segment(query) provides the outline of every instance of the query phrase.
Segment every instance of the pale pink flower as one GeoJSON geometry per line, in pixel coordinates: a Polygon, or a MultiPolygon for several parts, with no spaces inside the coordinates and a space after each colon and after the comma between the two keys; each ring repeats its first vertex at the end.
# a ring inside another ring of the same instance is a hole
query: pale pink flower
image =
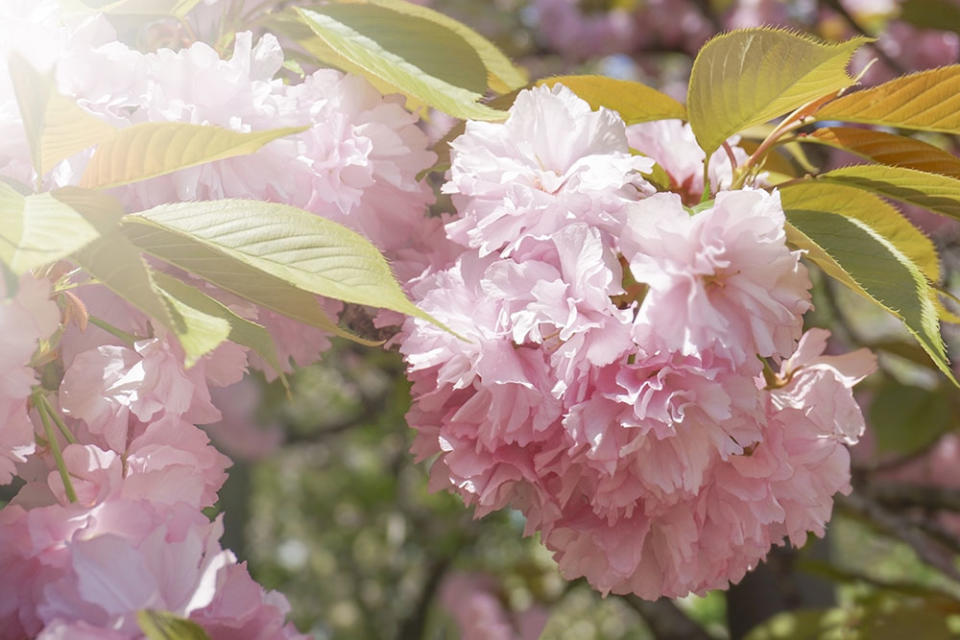
{"type": "Polygon", "coordinates": [[[535,606],[513,616],[506,609],[496,594],[496,583],[487,575],[456,572],[445,578],[440,588],[440,600],[444,607],[455,619],[460,630],[461,640],[537,640],[547,620],[547,616],[541,607],[535,606]]]}
{"type": "Polygon", "coordinates": [[[452,143],[450,178],[442,190],[451,195],[461,217],[447,224],[449,238],[465,246],[479,249],[481,257],[497,250],[508,256],[527,236],[545,238],[567,224],[579,221],[616,233],[623,222],[624,204],[652,190],[639,173],[651,170],[652,160],[629,155],[624,123],[615,112],[603,108],[593,112],[588,104],[560,84],[551,88],[544,86],[520,92],[505,123],[468,122],[465,133],[452,143]]]}
{"type": "Polygon", "coordinates": [[[801,332],[801,316],[810,306],[806,268],[799,263],[800,254],[789,250],[785,245],[784,218],[778,194],[761,191],[732,191],[719,193],[713,207],[691,216],[682,206],[678,195],[660,194],[633,205],[629,235],[624,241],[633,276],[650,287],[639,313],[637,330],[643,337],[639,340],[689,355],[711,348],[741,365],[755,360],[755,355],[787,357],[801,332]]]}
{"type": "Polygon", "coordinates": [[[569,58],[582,59],[632,51],[644,42],[646,34],[628,10],[619,8],[608,11],[584,12],[579,6],[578,0],[536,0],[535,5],[538,30],[550,47],[569,58]]]}
{"type": "Polygon", "coordinates": [[[57,330],[60,322],[60,311],[50,298],[51,290],[49,282],[26,275],[16,282],[16,291],[7,291],[5,282],[0,277],[0,484],[8,484],[16,472],[16,464],[25,462],[28,456],[35,451],[34,429],[27,412],[27,400],[38,380],[30,364],[39,342],[48,338],[57,330]]]}
{"type": "Polygon", "coordinates": [[[23,635],[36,635],[48,624],[55,630],[67,624],[86,630],[99,627],[122,633],[121,637],[136,638],[141,636],[135,613],[141,609],[157,609],[193,619],[202,626],[209,624],[213,637],[274,638],[298,637],[292,628],[282,626],[287,604],[280,594],[267,594],[252,582],[230,552],[220,549],[221,520],[211,522],[200,512],[184,504],[161,505],[114,498],[90,507],[77,505],[44,507],[26,511],[15,505],[2,510],[0,565],[6,574],[18,580],[0,585],[0,601],[17,603],[13,609],[0,609],[0,637],[18,638],[23,635]],[[224,612],[224,591],[239,595],[233,584],[243,584],[243,598],[229,597],[231,619],[244,625],[242,636],[228,636],[220,631],[217,611],[224,612]]]}
{"type": "MultiPolygon", "coordinates": [[[[679,120],[670,119],[630,125],[627,129],[627,138],[630,146],[653,159],[662,167],[670,178],[672,191],[681,194],[685,203],[694,204],[699,202],[704,189],[704,175],[703,166],[706,155],[697,142],[690,125],[679,120]]],[[[711,155],[709,169],[711,193],[730,188],[733,180],[733,169],[729,155],[721,147],[711,155]]],[[[748,156],[744,150],[738,146],[739,136],[733,136],[727,140],[738,166],[745,162],[748,156]]]]}

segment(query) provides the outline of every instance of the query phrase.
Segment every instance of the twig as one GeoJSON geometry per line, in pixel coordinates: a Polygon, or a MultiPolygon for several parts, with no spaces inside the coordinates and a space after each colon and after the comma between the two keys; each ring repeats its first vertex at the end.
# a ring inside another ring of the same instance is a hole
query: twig
{"type": "Polygon", "coordinates": [[[960,491],[936,486],[909,485],[901,484],[884,484],[874,485],[868,492],[871,497],[885,506],[897,509],[902,508],[917,507],[929,510],[951,511],[960,513],[960,491]]]}

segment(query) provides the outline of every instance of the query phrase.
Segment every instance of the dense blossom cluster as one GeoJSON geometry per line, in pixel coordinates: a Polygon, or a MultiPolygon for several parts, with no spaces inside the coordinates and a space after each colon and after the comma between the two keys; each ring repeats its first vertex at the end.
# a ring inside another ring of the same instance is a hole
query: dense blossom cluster
{"type": "MultiPolygon", "coordinates": [[[[284,620],[289,607],[283,595],[263,592],[231,552],[220,548],[221,520],[210,521],[201,510],[214,505],[231,461],[212,446],[200,426],[222,420],[210,397],[241,383],[248,366],[273,371],[246,348],[227,342],[188,369],[176,338],[106,288],[56,266],[46,276],[0,279],[0,416],[0,483],[9,484],[15,474],[27,482],[0,512],[0,638],[141,638],[136,612],[156,608],[190,619],[215,639],[302,637],[284,620]]],[[[229,197],[276,201],[295,205],[360,230],[396,261],[397,269],[418,273],[428,264],[422,215],[433,194],[414,177],[434,160],[427,139],[397,98],[385,99],[364,80],[324,69],[289,85],[276,77],[284,58],[276,39],[267,34],[255,45],[249,32],[238,34],[232,56],[224,60],[207,44],[143,54],[120,42],[101,15],[64,19],[56,2],[0,1],[0,178],[50,188],[78,183],[90,152],[67,159],[46,176],[35,175],[20,113],[6,67],[7,53],[16,51],[44,72],[53,71],[57,89],[92,114],[117,127],[163,121],[215,124],[241,132],[287,126],[307,126],[304,132],[273,142],[254,155],[216,162],[111,191],[129,211],[175,201],[229,197]]],[[[283,367],[312,362],[329,343],[327,334],[208,287],[237,313],[269,328],[283,367]]],[[[341,304],[320,302],[334,316],[341,304]]],[[[226,421],[217,434],[229,440],[226,421]]]]}
{"type": "MultiPolygon", "coordinates": [[[[874,359],[866,350],[843,356],[824,356],[828,332],[814,329],[801,336],[801,315],[810,307],[809,280],[796,252],[787,249],[779,195],[758,189],[720,191],[710,204],[690,210],[678,193],[656,193],[643,177],[655,159],[685,195],[699,200],[705,155],[680,123],[644,125],[629,131],[613,112],[593,111],[564,86],[521,92],[505,124],[470,123],[453,145],[452,166],[446,186],[460,215],[447,224],[447,234],[464,248],[451,264],[412,285],[415,301],[466,339],[460,339],[420,320],[408,320],[400,341],[413,385],[414,404],[408,420],[419,432],[413,449],[420,458],[436,457],[431,469],[433,485],[457,491],[480,515],[509,505],[524,511],[529,532],[540,531],[567,578],[585,576],[597,589],[652,598],[699,593],[737,580],[786,537],[800,545],[809,530],[822,535],[836,491],[849,491],[849,458],[845,444],[856,442],[864,423],[849,388],[873,369],[874,359]],[[646,155],[631,155],[629,143],[646,155]]],[[[730,184],[732,171],[718,160],[709,173],[714,190],[730,184]]]]}

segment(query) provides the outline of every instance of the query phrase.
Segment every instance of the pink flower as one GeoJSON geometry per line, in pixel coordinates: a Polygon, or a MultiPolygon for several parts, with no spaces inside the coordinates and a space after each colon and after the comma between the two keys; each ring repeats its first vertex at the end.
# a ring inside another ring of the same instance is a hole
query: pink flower
{"type": "MultiPolygon", "coordinates": [[[[671,119],[635,124],[627,127],[627,136],[630,146],[655,160],[666,172],[670,178],[672,191],[681,194],[685,203],[694,204],[699,202],[704,189],[703,165],[706,155],[697,142],[689,124],[671,119]]],[[[730,188],[733,180],[733,168],[727,152],[722,147],[711,155],[709,169],[711,193],[730,188]]],[[[739,136],[732,136],[727,141],[738,166],[747,160],[747,153],[738,145],[739,136]]]]}
{"type": "Polygon", "coordinates": [[[689,355],[711,348],[739,365],[755,361],[755,355],[787,357],[801,332],[801,315],[810,307],[808,290],[811,286],[798,252],[792,252],[785,246],[784,217],[778,194],[759,191],[736,191],[719,193],[714,206],[691,217],[674,194],[657,195],[633,206],[628,239],[624,240],[633,276],[650,287],[639,313],[637,329],[643,341],[689,355]]]}
{"type": "Polygon", "coordinates": [[[159,609],[195,619],[202,626],[209,623],[215,638],[239,637],[260,638],[295,637],[295,629],[282,627],[287,604],[280,594],[266,594],[251,581],[230,552],[220,549],[221,521],[210,522],[202,513],[182,503],[162,506],[142,501],[111,499],[91,507],[53,505],[26,511],[14,505],[2,510],[0,565],[7,576],[18,576],[17,582],[0,585],[0,601],[17,603],[11,610],[0,610],[0,637],[18,638],[22,635],[35,635],[50,624],[52,633],[66,625],[85,630],[106,628],[127,638],[141,637],[135,614],[141,609],[159,609]],[[245,625],[242,636],[228,636],[218,632],[216,616],[224,591],[245,580],[254,587],[241,598],[231,598],[233,620],[245,625]]]}
{"type": "Polygon", "coordinates": [[[454,617],[460,629],[462,640],[534,640],[539,637],[547,620],[546,612],[540,607],[532,607],[516,616],[511,616],[496,595],[494,581],[488,576],[480,574],[471,574],[456,572],[445,578],[440,589],[440,599],[443,605],[454,617]]]}
{"type": "Polygon", "coordinates": [[[623,122],[616,113],[605,109],[593,112],[588,104],[561,85],[545,87],[520,92],[505,123],[468,122],[465,133],[452,143],[450,179],[442,190],[452,195],[461,218],[446,225],[449,237],[462,245],[478,249],[481,257],[497,250],[508,256],[528,236],[544,238],[570,222],[581,221],[616,233],[622,224],[624,204],[651,190],[639,173],[651,170],[652,162],[647,158],[630,156],[623,122]]]}
{"type": "Polygon", "coordinates": [[[60,311],[50,297],[50,284],[45,280],[36,279],[29,275],[21,277],[16,284],[16,291],[7,291],[5,282],[0,281],[0,426],[0,484],[8,484],[16,472],[15,464],[26,462],[27,456],[35,452],[34,429],[27,412],[27,400],[37,380],[34,370],[29,366],[39,341],[50,337],[59,327],[60,311]]]}

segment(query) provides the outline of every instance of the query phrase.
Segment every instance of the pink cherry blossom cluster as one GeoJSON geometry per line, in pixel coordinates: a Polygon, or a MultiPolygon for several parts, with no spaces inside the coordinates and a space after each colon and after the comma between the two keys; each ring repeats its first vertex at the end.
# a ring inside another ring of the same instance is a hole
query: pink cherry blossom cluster
{"type": "MultiPolygon", "coordinates": [[[[7,277],[0,282],[0,483],[9,484],[17,475],[24,483],[0,514],[0,638],[142,638],[136,612],[148,609],[168,611],[199,624],[214,640],[302,638],[285,619],[289,606],[282,594],[264,592],[230,551],[221,548],[222,523],[201,512],[215,503],[231,461],[212,446],[200,426],[221,420],[210,390],[240,384],[249,366],[276,373],[246,348],[227,341],[188,369],[177,339],[102,285],[55,265],[40,276],[7,277]]],[[[235,197],[290,203],[357,229],[393,258],[399,272],[418,273],[430,264],[421,214],[433,195],[415,176],[434,161],[426,136],[396,98],[385,98],[362,79],[324,69],[289,85],[276,77],[284,58],[275,38],[266,34],[255,46],[249,33],[238,34],[232,57],[224,60],[207,44],[143,54],[121,42],[103,17],[64,17],[57,2],[0,2],[0,178],[48,188],[77,184],[91,153],[87,151],[63,162],[45,177],[34,174],[20,113],[6,67],[7,54],[15,50],[44,72],[53,70],[57,89],[90,113],[118,127],[163,121],[215,124],[241,132],[284,126],[307,126],[303,132],[274,141],[253,155],[207,164],[110,191],[129,211],[175,201],[235,197]]],[[[205,291],[222,299],[235,313],[266,326],[275,340],[282,369],[314,361],[330,342],[326,334],[208,286],[205,291]]],[[[335,316],[342,305],[323,301],[326,311],[335,316]]],[[[223,424],[218,437],[232,438],[223,424]]]]}
{"type": "MultiPolygon", "coordinates": [[[[705,156],[686,126],[674,121],[628,128],[609,110],[596,111],[561,85],[521,92],[504,124],[469,122],[463,135],[453,142],[449,180],[444,186],[459,214],[446,225],[447,235],[462,247],[445,268],[428,272],[409,286],[417,303],[460,335],[455,336],[423,321],[408,319],[398,340],[413,384],[413,405],[407,419],[418,432],[413,449],[420,459],[432,459],[431,486],[455,491],[481,515],[508,506],[524,512],[528,533],[539,532],[568,579],[585,576],[598,590],[652,598],[700,593],[736,581],[765,556],[772,544],[802,544],[810,530],[822,536],[835,493],[850,491],[848,445],[857,441],[864,424],[850,387],[873,370],[874,358],[864,350],[842,356],[824,356],[828,332],[814,328],[801,336],[802,315],[810,306],[810,284],[799,254],[785,246],[784,215],[777,193],[753,188],[729,191],[733,171],[726,153],[716,156],[708,171],[716,199],[692,209],[684,203],[699,201],[705,156]],[[645,178],[656,159],[679,193],[658,193],[645,178]]],[[[744,157],[732,138],[734,162],[744,157]]]]}

